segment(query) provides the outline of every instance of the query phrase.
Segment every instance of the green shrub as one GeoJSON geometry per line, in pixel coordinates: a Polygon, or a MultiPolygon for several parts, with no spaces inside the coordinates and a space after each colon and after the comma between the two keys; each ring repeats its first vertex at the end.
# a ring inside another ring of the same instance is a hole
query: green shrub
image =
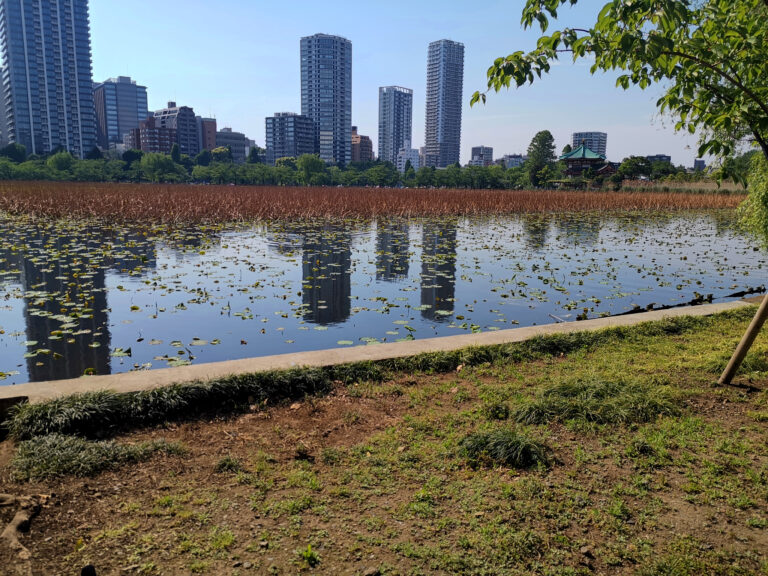
{"type": "Polygon", "coordinates": [[[508,429],[500,429],[490,432],[478,432],[465,437],[460,443],[460,453],[467,458],[472,466],[483,465],[500,465],[515,468],[527,468],[540,464],[545,465],[549,464],[548,448],[542,443],[532,439],[523,433],[508,429]]]}
{"type": "Polygon", "coordinates": [[[163,441],[144,442],[139,444],[119,444],[113,441],[90,441],[76,437],[57,434],[45,435],[21,442],[12,463],[13,476],[19,480],[43,479],[66,475],[89,476],[105,469],[116,467],[123,464],[148,460],[156,453],[180,455],[186,451],[180,444],[163,441]]]}

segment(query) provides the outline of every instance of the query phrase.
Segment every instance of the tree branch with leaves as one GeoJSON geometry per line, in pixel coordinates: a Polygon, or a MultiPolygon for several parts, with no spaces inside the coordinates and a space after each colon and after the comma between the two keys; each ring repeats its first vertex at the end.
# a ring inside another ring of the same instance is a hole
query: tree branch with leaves
{"type": "MultiPolygon", "coordinates": [[[[489,92],[530,84],[550,71],[552,63],[566,53],[575,61],[592,58],[591,73],[618,71],[617,85],[623,88],[660,86],[662,93],[656,104],[660,111],[676,119],[675,129],[700,134],[698,156],[709,154],[725,157],[748,142],[760,148],[762,158],[755,161],[747,206],[753,230],[768,244],[768,218],[759,211],[767,213],[768,180],[759,176],[768,161],[768,0],[611,0],[599,11],[592,28],[565,28],[548,33],[551,18],[556,21],[560,7],[577,4],[579,0],[528,0],[523,10],[521,23],[525,29],[538,24],[542,33],[533,51],[521,51],[496,59],[488,71],[487,90],[474,93],[470,103],[485,102],[489,92]]],[[[768,317],[768,296],[761,307],[719,382],[729,383],[760,328],[768,317]]]]}

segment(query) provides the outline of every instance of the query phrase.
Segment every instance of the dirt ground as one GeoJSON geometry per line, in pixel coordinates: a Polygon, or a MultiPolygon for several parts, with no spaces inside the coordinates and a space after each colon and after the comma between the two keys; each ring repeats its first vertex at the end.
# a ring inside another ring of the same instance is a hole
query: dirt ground
{"type": "MultiPolygon", "coordinates": [[[[162,438],[182,443],[189,451],[183,456],[161,456],[86,478],[63,478],[23,484],[10,480],[11,441],[0,443],[0,492],[49,495],[49,499],[21,541],[32,552],[35,576],[73,575],[90,563],[99,576],[125,574],[486,574],[768,574],[768,458],[766,424],[768,372],[742,380],[742,387],[714,390],[707,375],[674,380],[685,393],[683,415],[642,424],[587,429],[552,422],[538,431],[555,453],[552,466],[524,471],[500,467],[472,467],[456,450],[457,438],[481,425],[489,397],[511,388],[510,403],[553,377],[599,357],[599,351],[573,359],[561,358],[523,366],[486,366],[450,374],[409,376],[382,383],[339,387],[327,396],[216,420],[178,423],[125,435],[118,440],[130,443],[162,438]]],[[[13,510],[0,509],[2,524],[9,522],[13,510]]],[[[0,573],[16,561],[5,555],[0,573]]]]}

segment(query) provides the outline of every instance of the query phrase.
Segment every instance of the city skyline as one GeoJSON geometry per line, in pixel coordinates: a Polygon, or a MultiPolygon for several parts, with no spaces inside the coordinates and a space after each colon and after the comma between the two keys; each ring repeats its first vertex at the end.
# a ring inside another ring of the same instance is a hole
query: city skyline
{"type": "MultiPolygon", "coordinates": [[[[539,28],[523,31],[519,23],[522,4],[491,1],[474,7],[458,1],[411,3],[394,0],[386,13],[369,5],[352,11],[341,5],[320,5],[304,0],[298,0],[290,11],[233,0],[212,4],[198,0],[165,3],[166,8],[174,12],[175,26],[170,29],[162,19],[146,19],[142,15],[156,11],[156,5],[145,0],[130,3],[91,3],[91,20],[95,81],[126,74],[149,87],[150,110],[164,107],[168,99],[186,103],[203,116],[215,116],[222,125],[231,125],[264,146],[264,119],[278,111],[300,111],[300,75],[297,44],[300,37],[321,32],[347,37],[354,46],[353,95],[353,123],[372,138],[377,151],[378,87],[392,84],[414,88],[413,147],[424,145],[425,61],[428,44],[443,37],[463,42],[466,46],[461,161],[468,162],[472,145],[492,145],[497,155],[524,153],[537,130],[551,130],[559,152],[575,130],[607,131],[611,139],[610,159],[617,161],[628,155],[670,154],[674,163],[691,166],[696,155],[696,137],[672,131],[673,121],[659,117],[655,104],[660,92],[659,88],[622,90],[615,87],[615,75],[590,75],[588,62],[573,66],[567,58],[553,68],[553,73],[534,86],[489,95],[488,104],[469,107],[471,93],[486,86],[486,71],[495,58],[534,47],[539,28]],[[228,46],[225,56],[194,39],[216,29],[227,32],[228,46]],[[143,42],[134,43],[135,30],[141,30],[143,42]]],[[[581,0],[576,8],[562,7],[559,26],[591,26],[603,0],[581,0]]]]}

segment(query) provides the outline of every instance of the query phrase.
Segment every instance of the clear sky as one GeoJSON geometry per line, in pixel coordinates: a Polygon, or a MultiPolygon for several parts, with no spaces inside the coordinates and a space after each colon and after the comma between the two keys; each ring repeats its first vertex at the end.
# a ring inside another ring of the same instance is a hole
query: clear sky
{"type": "MultiPolygon", "coordinates": [[[[164,107],[169,100],[193,107],[198,115],[217,117],[219,127],[229,126],[264,145],[265,117],[279,111],[300,112],[299,37],[321,32],[347,37],[353,43],[353,124],[372,139],[377,150],[378,86],[398,85],[414,89],[413,147],[423,146],[427,48],[430,41],[446,38],[465,43],[464,102],[462,133],[462,163],[468,161],[471,146],[486,145],[494,147],[494,156],[524,152],[537,130],[552,131],[559,152],[575,131],[607,131],[609,160],[618,161],[629,155],[670,154],[674,163],[692,166],[696,151],[695,137],[674,133],[672,119],[659,116],[655,107],[659,88],[623,90],[615,87],[615,75],[590,75],[588,63],[571,64],[569,59],[554,67],[550,75],[534,85],[490,95],[487,104],[469,108],[471,93],[486,86],[486,70],[496,57],[534,47],[538,29],[523,31],[519,21],[524,0],[470,2],[466,0],[391,0],[380,2],[226,0],[130,0],[91,0],[90,5],[94,81],[125,74],[147,86],[150,110],[164,107]]],[[[575,8],[563,7],[559,26],[589,26],[606,0],[581,0],[575,8]]]]}

